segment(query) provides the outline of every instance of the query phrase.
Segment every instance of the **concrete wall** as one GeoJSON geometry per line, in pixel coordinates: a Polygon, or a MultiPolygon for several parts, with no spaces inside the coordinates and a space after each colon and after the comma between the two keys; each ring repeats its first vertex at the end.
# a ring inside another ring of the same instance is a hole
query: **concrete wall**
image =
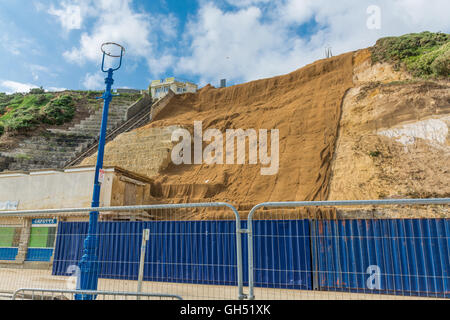
{"type": "Polygon", "coordinates": [[[168,94],[160,100],[153,105],[151,111],[150,120],[154,120],[159,113],[168,105],[171,100],[175,95],[175,93],[171,90],[169,90],[168,94]]]}
{"type": "Polygon", "coordinates": [[[152,100],[148,94],[144,94],[143,98],[139,100],[132,105],[128,108],[126,116],[126,120],[130,119],[141,111],[146,108],[150,108],[152,100]]]}
{"type": "MultiPolygon", "coordinates": [[[[13,201],[18,201],[18,205],[17,210],[26,210],[72,208],[90,207],[92,200],[92,196],[95,172],[95,167],[85,167],[71,168],[59,171],[55,170],[39,171],[28,173],[10,173],[0,174],[0,202],[13,201]]],[[[146,203],[150,194],[150,189],[151,181],[147,178],[119,168],[106,167],[104,182],[102,183],[100,199],[100,206],[110,206],[137,205],[146,203]],[[127,185],[132,185],[136,193],[130,197],[125,198],[125,190],[131,190],[127,185]]]]}
{"type": "MultiPolygon", "coordinates": [[[[13,201],[19,201],[17,210],[51,209],[81,207],[88,207],[91,205],[95,171],[94,168],[77,168],[60,171],[42,171],[27,173],[18,173],[0,174],[0,202],[13,201]]],[[[105,181],[102,187],[100,201],[101,207],[110,205],[112,182],[114,174],[114,169],[106,169],[105,181]]]]}
{"type": "MultiPolygon", "coordinates": [[[[90,207],[92,198],[95,171],[95,167],[79,167],[59,171],[55,170],[39,171],[28,173],[10,173],[0,174],[0,202],[13,201],[18,201],[17,210],[30,210],[90,207]]],[[[119,168],[106,167],[104,181],[101,189],[100,206],[115,206],[148,204],[151,200],[151,190],[152,180],[119,168]]],[[[13,265],[23,266],[27,263],[35,266],[50,266],[49,262],[34,262],[26,261],[33,218],[37,218],[41,216],[29,217],[23,217],[19,214],[2,218],[1,213],[6,210],[0,210],[0,227],[21,227],[20,241],[15,260],[9,261],[0,261],[0,265],[15,266],[13,265]]],[[[127,220],[134,220],[149,217],[145,212],[101,212],[99,216],[100,220],[122,219],[127,220]]],[[[90,213],[74,213],[61,216],[42,216],[48,218],[56,218],[60,221],[88,221],[90,213]]]]}
{"type": "Polygon", "coordinates": [[[119,88],[115,90],[117,91],[116,92],[120,94],[121,93],[139,93],[143,90],[135,89],[125,89],[119,88]]]}
{"type": "MultiPolygon", "coordinates": [[[[171,152],[174,145],[171,140],[172,132],[180,128],[179,126],[170,126],[162,128],[149,128],[145,130],[134,130],[130,132],[123,133],[107,144],[105,150],[105,155],[104,164],[110,166],[117,166],[133,172],[137,172],[149,178],[156,176],[159,172],[167,167],[171,160],[171,152]]],[[[90,166],[96,163],[96,154],[83,160],[82,165],[90,166]]]]}

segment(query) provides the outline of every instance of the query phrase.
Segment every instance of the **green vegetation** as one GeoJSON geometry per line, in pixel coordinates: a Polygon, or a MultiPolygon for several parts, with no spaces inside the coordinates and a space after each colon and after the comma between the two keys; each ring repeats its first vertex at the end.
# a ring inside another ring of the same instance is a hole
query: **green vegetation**
{"type": "Polygon", "coordinates": [[[5,113],[0,117],[0,121],[5,129],[9,131],[17,131],[32,128],[41,122],[39,114],[41,108],[47,104],[54,96],[51,94],[34,94],[24,96],[16,95],[9,103],[5,113]]]}
{"type": "Polygon", "coordinates": [[[436,49],[424,54],[417,56],[411,57],[406,60],[406,64],[409,70],[411,70],[414,75],[418,77],[439,76],[450,77],[450,42],[447,43],[436,49]]]}
{"type": "Polygon", "coordinates": [[[378,151],[371,151],[369,152],[369,156],[375,158],[381,156],[381,152],[377,150],[378,151]]]}
{"type": "MultiPolygon", "coordinates": [[[[7,95],[4,93],[0,93],[0,118],[6,111],[6,109],[10,101],[14,98],[13,95],[7,95]]],[[[0,137],[4,132],[4,126],[2,122],[0,120],[0,137]]]]}
{"type": "Polygon", "coordinates": [[[40,114],[42,117],[42,122],[47,124],[54,125],[61,125],[72,120],[75,114],[75,104],[72,97],[69,95],[63,95],[53,100],[42,108],[40,110],[40,114]]]}
{"type": "MultiPolygon", "coordinates": [[[[72,95],[77,97],[77,98],[86,100],[86,103],[90,111],[96,111],[100,109],[103,104],[103,100],[97,99],[103,96],[104,91],[86,91],[72,90],[68,92],[72,95]]],[[[130,105],[134,102],[139,100],[143,98],[142,94],[132,93],[122,93],[119,95],[114,97],[112,101],[112,105],[130,105]]]]}
{"type": "Polygon", "coordinates": [[[32,158],[32,156],[25,154],[19,154],[15,156],[16,159],[27,160],[31,160],[32,158]]]}
{"type": "Polygon", "coordinates": [[[65,95],[57,97],[53,94],[49,93],[41,93],[43,89],[32,89],[28,95],[16,94],[12,95],[0,94],[0,136],[5,131],[18,131],[31,129],[42,123],[59,125],[71,120],[75,113],[75,105],[71,96],[65,95]]]}
{"type": "Polygon", "coordinates": [[[8,106],[11,106],[11,108],[15,105],[17,105],[18,101],[22,102],[23,95],[21,94],[6,95],[5,93],[0,93],[0,117],[5,113],[8,106]]]}
{"type": "Polygon", "coordinates": [[[29,131],[41,124],[57,125],[61,125],[72,120],[75,114],[76,109],[76,105],[75,101],[82,97],[72,94],[68,94],[58,95],[50,93],[46,93],[42,87],[40,88],[31,89],[29,95],[17,94],[7,95],[0,92],[0,136],[6,131],[29,131]]]}
{"type": "MultiPolygon", "coordinates": [[[[41,125],[60,125],[72,121],[78,108],[86,108],[91,112],[99,110],[102,105],[102,100],[95,99],[102,96],[102,91],[67,91],[59,93],[47,93],[42,87],[31,89],[28,94],[24,94],[18,93],[9,95],[4,93],[0,93],[0,136],[5,132],[21,132],[30,131],[41,125]]],[[[125,93],[113,98],[112,105],[129,105],[141,98],[141,94],[125,93]]]]}
{"type": "Polygon", "coordinates": [[[34,88],[30,90],[30,94],[44,94],[45,92],[45,91],[42,86],[39,88],[34,88]]]}
{"type": "Polygon", "coordinates": [[[447,79],[450,75],[450,35],[443,33],[422,32],[417,34],[409,34],[399,37],[389,37],[378,40],[375,46],[371,48],[373,62],[387,62],[393,63],[397,70],[403,65],[414,77],[425,78],[437,78],[442,77],[447,79]]]}

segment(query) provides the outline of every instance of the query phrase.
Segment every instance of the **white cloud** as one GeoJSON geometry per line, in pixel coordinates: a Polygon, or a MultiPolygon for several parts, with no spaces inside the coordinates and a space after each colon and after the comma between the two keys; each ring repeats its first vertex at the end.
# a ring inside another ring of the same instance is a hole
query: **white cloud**
{"type": "Polygon", "coordinates": [[[57,9],[52,5],[48,11],[49,14],[56,16],[59,20],[62,26],[67,30],[80,29],[83,21],[81,5],[81,1],[75,1],[73,4],[68,2],[61,2],[62,9],[57,9]]]}
{"type": "Polygon", "coordinates": [[[36,53],[36,46],[34,40],[27,38],[16,38],[12,37],[5,32],[0,37],[0,46],[5,50],[14,56],[18,56],[25,52],[25,53],[29,54],[30,52],[34,54],[36,53]]]}
{"type": "MultiPolygon", "coordinates": [[[[19,93],[28,93],[31,89],[35,88],[39,88],[39,86],[33,84],[25,83],[18,82],[9,80],[3,80],[5,81],[0,81],[0,92],[4,92],[8,94],[19,93]]],[[[50,88],[44,90],[47,92],[59,92],[67,90],[66,88],[52,87],[48,87],[50,88]]]]}
{"type": "Polygon", "coordinates": [[[226,0],[226,2],[234,6],[239,7],[246,7],[252,5],[260,4],[264,3],[268,3],[271,1],[269,0],[226,0]]]}
{"type": "Polygon", "coordinates": [[[101,59],[100,46],[105,41],[115,41],[126,46],[129,66],[146,61],[152,76],[164,74],[171,69],[187,78],[200,77],[202,84],[226,78],[231,82],[246,81],[287,73],[323,57],[325,47],[330,45],[335,55],[373,45],[379,37],[426,31],[424,30],[450,32],[450,20],[448,16],[450,0],[342,0],[338,1],[322,0],[219,0],[211,1],[199,0],[199,11],[189,17],[185,29],[180,33],[178,19],[172,14],[161,14],[138,11],[132,0],[66,0],[48,10],[61,24],[64,30],[82,29],[78,44],[63,54],[67,61],[81,65],[87,62],[97,62],[101,59]],[[367,28],[367,7],[377,5],[381,10],[381,29],[371,30],[367,28]],[[233,6],[232,10],[226,12],[224,3],[233,6]],[[87,30],[87,18],[91,22],[87,30]]]}
{"type": "Polygon", "coordinates": [[[98,61],[100,53],[99,51],[102,43],[111,41],[120,43],[127,48],[127,52],[134,56],[145,56],[151,52],[151,46],[148,39],[150,34],[150,23],[144,14],[136,13],[131,10],[129,0],[120,0],[112,3],[105,1],[97,1],[92,4],[92,10],[98,10],[100,14],[97,19],[92,31],[90,33],[86,32],[82,34],[79,47],[73,48],[69,51],[65,52],[64,56],[67,60],[81,64],[87,60],[92,61],[98,61]]]}
{"type": "Polygon", "coordinates": [[[174,15],[170,13],[171,14],[165,15],[160,14],[152,16],[149,16],[151,28],[153,31],[160,33],[161,39],[163,41],[170,41],[177,37],[177,29],[179,21],[174,15]]]}
{"type": "MultiPolygon", "coordinates": [[[[64,2],[61,9],[56,9],[62,16],[68,11],[64,9],[74,6],[79,6],[82,20],[89,16],[93,21],[93,25],[91,29],[83,32],[80,38],[79,45],[63,53],[63,55],[67,61],[81,65],[87,62],[99,62],[101,58],[100,48],[102,43],[107,42],[116,42],[122,45],[126,48],[126,56],[134,60],[142,60],[147,61],[151,73],[156,74],[158,70],[165,70],[168,66],[167,62],[172,59],[167,56],[163,56],[163,51],[158,51],[155,49],[158,42],[169,42],[178,36],[176,32],[178,24],[177,18],[172,14],[165,15],[159,14],[151,14],[144,12],[138,12],[132,6],[132,0],[118,0],[114,1],[100,0],[95,1],[89,0],[73,0],[64,2]],[[153,62],[160,59],[164,60],[160,63],[164,68],[158,67],[154,68],[153,62]]],[[[74,24],[77,28],[79,24],[74,24]]]]}
{"type": "Polygon", "coordinates": [[[50,87],[44,91],[49,92],[60,92],[65,91],[68,89],[66,88],[50,87]]]}
{"type": "Polygon", "coordinates": [[[33,2],[32,2],[37,12],[41,12],[46,10],[46,5],[45,5],[41,2],[37,0],[33,0],[33,2]]]}
{"type": "Polygon", "coordinates": [[[164,72],[176,63],[175,57],[174,57],[171,53],[167,52],[162,54],[157,58],[155,57],[148,57],[147,62],[150,68],[151,68],[152,74],[159,75],[163,74],[164,72]]]}
{"type": "MultiPolygon", "coordinates": [[[[68,62],[82,65],[88,62],[100,62],[102,58],[100,50],[101,44],[107,42],[117,42],[125,47],[128,65],[143,61],[147,62],[150,72],[154,76],[158,76],[169,68],[173,61],[173,55],[166,49],[156,50],[162,47],[173,46],[172,41],[177,38],[178,19],[172,14],[155,14],[136,10],[132,4],[133,0],[66,0],[56,8],[51,6],[48,12],[56,17],[65,30],[83,29],[78,45],[64,52],[63,56],[68,62]],[[89,18],[93,25],[88,30],[84,30],[87,25],[85,21],[89,18]]],[[[107,67],[117,62],[107,57],[107,67]]]]}
{"type": "Polygon", "coordinates": [[[290,24],[292,23],[296,24],[300,24],[308,22],[308,20],[312,18],[314,14],[316,6],[316,0],[304,0],[302,1],[285,1],[283,5],[280,5],[276,7],[275,15],[277,15],[278,19],[290,24]]]}
{"type": "Polygon", "coordinates": [[[0,82],[0,86],[7,94],[18,93],[27,93],[33,88],[38,88],[38,86],[32,84],[16,82],[14,81],[6,80],[0,82]]]}
{"type": "Polygon", "coordinates": [[[47,67],[35,64],[31,64],[27,66],[31,72],[34,81],[38,81],[40,78],[40,74],[44,73],[53,77],[57,75],[53,72],[47,67]]]}
{"type": "Polygon", "coordinates": [[[265,22],[263,12],[260,8],[252,6],[231,12],[224,12],[213,4],[207,4],[200,9],[196,21],[192,21],[189,25],[187,34],[189,38],[191,55],[181,57],[176,69],[181,72],[199,74],[202,78],[202,82],[217,81],[221,78],[249,80],[261,78],[292,71],[294,66],[298,66],[308,60],[312,53],[302,49],[306,46],[305,40],[299,37],[291,37],[289,30],[277,22],[265,22]]]}
{"type": "Polygon", "coordinates": [[[91,90],[97,90],[102,88],[105,86],[104,81],[104,76],[100,73],[93,73],[95,74],[87,73],[85,77],[83,83],[83,85],[86,89],[91,90]]]}
{"type": "Polygon", "coordinates": [[[216,82],[221,78],[239,81],[246,81],[285,73],[324,57],[324,46],[331,45],[334,55],[370,46],[379,38],[385,36],[396,36],[408,33],[426,31],[450,31],[450,20],[448,16],[450,5],[449,0],[342,0],[333,2],[328,0],[282,0],[275,2],[252,0],[225,0],[230,4],[234,5],[237,9],[227,12],[216,3],[203,1],[197,14],[191,18],[188,24],[184,41],[188,44],[186,52],[181,55],[176,70],[180,72],[195,74],[201,77],[203,83],[216,82]],[[381,30],[371,30],[367,29],[367,8],[375,4],[381,8],[381,30]],[[312,22],[316,22],[314,28],[306,33],[301,30],[312,22]]]}

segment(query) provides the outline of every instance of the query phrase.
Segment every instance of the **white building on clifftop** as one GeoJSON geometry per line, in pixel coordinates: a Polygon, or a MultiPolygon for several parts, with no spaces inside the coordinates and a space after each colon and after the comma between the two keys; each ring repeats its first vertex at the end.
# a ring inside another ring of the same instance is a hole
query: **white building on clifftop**
{"type": "Polygon", "coordinates": [[[158,80],[153,80],[150,86],[149,90],[153,99],[158,99],[162,98],[167,95],[170,89],[176,94],[191,93],[195,93],[199,87],[197,85],[191,82],[178,80],[173,77],[170,78],[166,78],[164,81],[158,80]]]}

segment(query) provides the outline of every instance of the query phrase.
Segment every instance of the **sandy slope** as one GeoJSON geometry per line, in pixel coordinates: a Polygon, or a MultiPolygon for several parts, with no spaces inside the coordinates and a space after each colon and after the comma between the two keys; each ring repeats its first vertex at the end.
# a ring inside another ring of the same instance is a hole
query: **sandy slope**
{"type": "MultiPolygon", "coordinates": [[[[372,65],[369,50],[361,50],[317,62],[286,75],[219,89],[207,86],[197,93],[176,96],[151,124],[118,138],[107,146],[105,162],[109,165],[119,165],[142,174],[152,175],[159,187],[157,194],[152,194],[158,202],[225,201],[246,208],[253,204],[269,201],[338,200],[416,197],[448,197],[450,193],[450,157],[448,127],[450,118],[449,83],[445,81],[411,81],[409,74],[394,71],[389,64],[372,65]],[[280,162],[278,174],[270,176],[261,175],[261,164],[246,165],[194,165],[174,165],[170,160],[170,153],[164,153],[169,158],[162,161],[168,164],[156,175],[152,174],[151,161],[146,161],[152,148],[139,145],[140,141],[133,138],[148,134],[159,128],[177,125],[193,131],[194,121],[203,121],[203,131],[213,128],[225,134],[227,129],[278,129],[280,134],[279,144],[280,162]]],[[[95,156],[83,163],[95,160],[95,156]]]]}
{"type": "Polygon", "coordinates": [[[236,203],[253,203],[265,201],[319,200],[327,198],[330,172],[330,161],[334,151],[339,121],[341,102],[346,90],[352,86],[352,54],[350,53],[332,59],[320,61],[287,75],[248,83],[223,89],[205,88],[197,94],[178,96],[150,127],[164,126],[177,124],[186,127],[192,127],[194,121],[203,120],[203,129],[214,128],[224,133],[227,129],[278,129],[280,133],[280,164],[278,174],[271,176],[262,176],[260,170],[260,165],[192,165],[171,166],[162,172],[156,179],[167,184],[223,184],[223,190],[212,198],[219,200],[227,200],[236,203]]]}

